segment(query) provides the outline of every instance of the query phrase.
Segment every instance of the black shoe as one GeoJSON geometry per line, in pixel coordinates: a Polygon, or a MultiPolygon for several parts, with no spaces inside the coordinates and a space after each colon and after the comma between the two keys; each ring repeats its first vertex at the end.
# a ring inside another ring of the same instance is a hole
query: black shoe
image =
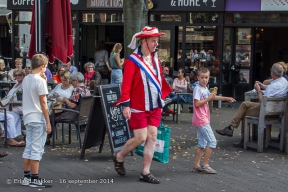
{"type": "Polygon", "coordinates": [[[87,125],[81,125],[80,127],[80,131],[81,133],[85,132],[86,126],[87,125]]]}
{"type": "Polygon", "coordinates": [[[29,183],[29,187],[36,188],[45,188],[52,187],[52,180],[40,179],[40,178],[38,179],[34,179],[29,183]]]}
{"type": "Polygon", "coordinates": [[[47,137],[45,144],[46,145],[50,145],[51,141],[50,137],[49,140],[47,137]]]}
{"type": "Polygon", "coordinates": [[[237,148],[243,148],[244,146],[244,139],[241,139],[239,143],[233,143],[233,146],[237,148]]]}
{"type": "Polygon", "coordinates": [[[221,135],[226,136],[224,135],[231,137],[233,136],[233,127],[230,125],[222,129],[218,129],[214,130],[217,131],[215,132],[221,135]]]}

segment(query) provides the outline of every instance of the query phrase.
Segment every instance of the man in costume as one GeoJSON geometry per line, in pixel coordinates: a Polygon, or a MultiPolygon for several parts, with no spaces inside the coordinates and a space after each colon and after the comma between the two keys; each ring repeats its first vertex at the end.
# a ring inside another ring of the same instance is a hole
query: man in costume
{"type": "Polygon", "coordinates": [[[136,48],[137,38],[140,38],[141,45],[125,60],[124,67],[124,71],[121,97],[115,104],[115,106],[123,105],[123,116],[127,119],[129,119],[129,126],[131,131],[133,129],[134,137],[128,140],[120,151],[113,155],[113,159],[116,172],[120,175],[125,175],[126,173],[124,166],[124,159],[127,154],[138,146],[145,142],[143,158],[143,167],[139,180],[157,184],[161,182],[149,172],[155,147],[157,134],[157,127],[159,126],[161,118],[162,110],[164,103],[163,99],[171,92],[171,89],[163,77],[162,70],[156,49],[158,45],[159,36],[165,35],[164,33],[160,33],[156,27],[144,27],[141,32],[137,33],[133,36],[132,40],[128,47],[132,49],[136,48]]]}

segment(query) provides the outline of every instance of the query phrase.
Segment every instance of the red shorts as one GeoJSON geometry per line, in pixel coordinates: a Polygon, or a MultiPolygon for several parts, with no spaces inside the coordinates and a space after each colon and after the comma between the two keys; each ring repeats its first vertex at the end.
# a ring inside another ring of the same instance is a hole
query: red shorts
{"type": "Polygon", "coordinates": [[[129,123],[130,130],[133,130],[147,128],[148,125],[158,127],[160,123],[162,115],[161,112],[162,111],[161,108],[156,108],[151,111],[140,112],[136,113],[131,113],[131,117],[129,123]]]}

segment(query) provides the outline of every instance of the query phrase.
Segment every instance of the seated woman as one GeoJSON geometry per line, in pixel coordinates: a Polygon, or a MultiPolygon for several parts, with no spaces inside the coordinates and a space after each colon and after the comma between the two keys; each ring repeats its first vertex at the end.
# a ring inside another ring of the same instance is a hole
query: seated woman
{"type": "MultiPolygon", "coordinates": [[[[7,75],[8,77],[8,72],[10,69],[9,67],[5,67],[5,61],[2,59],[0,59],[0,81],[6,81],[8,80],[7,75]]],[[[0,91],[0,97],[1,99],[3,94],[4,96],[4,91],[0,90],[2,91],[0,91]]],[[[0,89],[3,89],[2,88],[1,86],[0,89]]]]}
{"type": "MultiPolygon", "coordinates": [[[[179,68],[178,73],[178,78],[175,78],[173,82],[172,88],[174,92],[183,93],[187,92],[187,85],[188,85],[187,81],[186,81],[184,76],[185,70],[183,68],[179,68]]],[[[171,104],[176,104],[178,99],[178,95],[174,93],[171,93],[167,96],[172,99],[172,102],[168,103],[171,104]]],[[[163,109],[163,110],[165,113],[174,114],[175,112],[171,110],[166,110],[168,109],[168,105],[165,105],[163,109]]],[[[179,101],[180,102],[185,102],[180,96],[179,101]]]]}
{"type": "Polygon", "coordinates": [[[10,68],[5,66],[5,61],[2,59],[0,59],[0,79],[1,81],[6,78],[7,78],[8,74],[7,74],[10,69],[10,68]]]}
{"type": "MultiPolygon", "coordinates": [[[[20,115],[22,115],[23,111],[21,105],[13,104],[12,106],[11,104],[12,109],[13,110],[9,111],[10,106],[9,105],[6,106],[7,112],[7,143],[11,146],[19,146],[17,147],[25,146],[25,142],[23,141],[17,142],[14,138],[19,136],[20,134],[21,136],[21,119],[20,115]]],[[[23,90],[22,85],[23,80],[25,76],[25,71],[22,69],[15,69],[13,72],[13,76],[14,78],[17,82],[9,92],[8,95],[13,95],[11,102],[16,101],[17,101],[17,97],[16,95],[17,91],[21,91],[23,90]]],[[[4,117],[4,113],[0,113],[0,119],[2,120],[4,117]]]]}
{"type": "MultiPolygon", "coordinates": [[[[89,90],[84,84],[84,77],[82,73],[78,72],[75,72],[70,75],[70,80],[74,88],[69,98],[67,97],[57,97],[57,102],[62,102],[63,106],[63,108],[78,110],[79,103],[82,96],[86,96],[91,95],[91,94],[89,90]]],[[[66,111],[55,115],[54,123],[57,123],[57,121],[71,121],[76,120],[77,114],[75,113],[70,112],[66,111]]],[[[51,140],[53,129],[51,133],[47,135],[47,139],[46,144],[49,145],[51,141],[50,142],[50,138],[51,140]]],[[[52,125],[53,122],[52,115],[50,115],[50,119],[52,125]]]]}
{"type": "Polygon", "coordinates": [[[61,83],[61,74],[65,72],[66,71],[65,67],[61,66],[60,66],[57,71],[57,75],[56,73],[53,77],[53,82],[58,84],[61,83]]]}
{"type": "Polygon", "coordinates": [[[93,63],[89,62],[84,65],[84,66],[86,73],[85,71],[84,78],[84,83],[87,87],[88,85],[89,87],[91,79],[92,80],[95,80],[98,85],[102,84],[102,78],[100,74],[96,69],[95,71],[95,67],[93,63]]]}
{"type": "Polygon", "coordinates": [[[60,78],[60,79],[62,83],[58,84],[50,93],[49,92],[48,99],[52,99],[55,98],[55,99],[59,97],[61,98],[68,97],[70,96],[74,88],[73,87],[71,84],[70,79],[70,72],[68,71],[64,71],[64,73],[61,73],[60,78]]]}

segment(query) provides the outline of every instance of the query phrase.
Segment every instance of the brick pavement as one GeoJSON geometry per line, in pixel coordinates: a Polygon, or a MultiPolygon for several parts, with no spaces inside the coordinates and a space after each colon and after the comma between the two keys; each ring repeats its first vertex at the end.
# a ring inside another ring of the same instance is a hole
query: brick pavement
{"type": "MultiPolygon", "coordinates": [[[[170,158],[169,164],[162,164],[157,162],[153,162],[151,172],[161,179],[162,183],[158,185],[145,183],[138,181],[141,170],[142,157],[136,155],[132,156],[128,156],[125,162],[127,173],[124,177],[119,176],[115,173],[108,141],[106,137],[104,148],[101,154],[98,153],[98,147],[90,148],[87,152],[84,160],[79,160],[80,152],[74,131],[73,136],[74,139],[71,145],[61,143],[60,138],[57,144],[57,148],[53,151],[50,146],[46,147],[46,152],[40,164],[40,177],[47,179],[53,179],[54,184],[52,188],[40,190],[47,191],[110,191],[203,191],[224,191],[228,192],[243,191],[259,191],[264,192],[277,191],[282,192],[288,190],[287,177],[288,163],[287,156],[272,148],[264,149],[264,153],[258,153],[254,150],[248,150],[233,148],[232,143],[240,140],[240,128],[235,131],[234,137],[230,138],[221,136],[217,134],[218,145],[212,154],[210,165],[218,171],[217,175],[209,175],[193,173],[190,170],[193,165],[194,159],[195,147],[197,143],[196,136],[196,130],[191,127],[191,114],[181,114],[179,124],[172,123],[170,116],[163,122],[172,128],[170,158]],[[72,181],[77,181],[83,179],[97,181],[97,184],[73,184],[72,181]]],[[[11,154],[4,158],[0,159],[0,191],[39,191],[39,189],[33,189],[14,183],[13,179],[22,177],[23,173],[21,156],[24,148],[11,147],[7,149],[11,154]],[[12,178],[12,184],[7,184],[8,178],[12,178]]],[[[222,108],[213,111],[211,115],[211,123],[213,130],[227,125],[235,113],[236,109],[226,108],[222,108]]],[[[6,150],[1,147],[1,151],[6,150]]],[[[278,135],[274,132],[274,136],[278,135]]]]}

